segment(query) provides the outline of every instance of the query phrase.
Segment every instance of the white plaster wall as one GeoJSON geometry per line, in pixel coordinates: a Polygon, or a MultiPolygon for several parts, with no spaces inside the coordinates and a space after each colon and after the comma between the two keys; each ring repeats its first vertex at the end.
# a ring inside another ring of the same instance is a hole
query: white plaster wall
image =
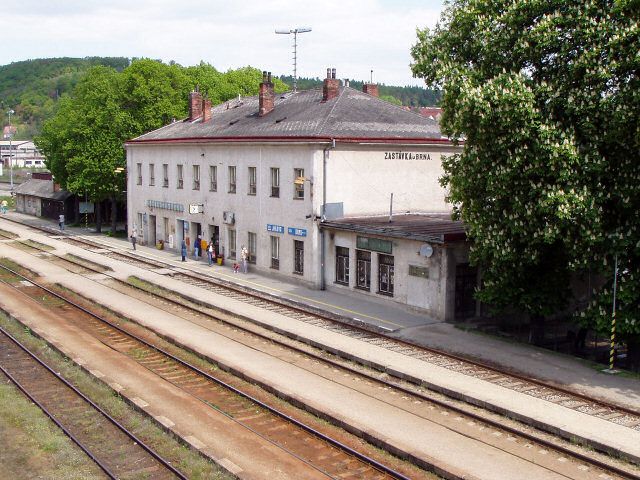
{"type": "MultiPolygon", "coordinates": [[[[189,221],[190,251],[196,236],[191,222],[199,222],[207,240],[209,225],[219,225],[221,241],[226,257],[228,253],[228,225],[223,223],[223,212],[228,211],[235,213],[236,247],[238,258],[241,245],[248,245],[248,232],[257,233],[257,263],[249,266],[292,277],[294,240],[301,240],[305,242],[304,281],[315,284],[319,281],[319,234],[312,214],[320,212],[313,204],[321,201],[313,191],[317,148],[306,145],[295,146],[267,145],[127,145],[128,179],[127,193],[129,226],[138,221],[138,212],[156,216],[156,239],[164,239],[164,217],[169,218],[170,227],[176,230],[174,249],[179,247],[180,236],[177,225],[178,220],[189,221]],[[305,182],[305,199],[294,201],[294,168],[303,168],[309,181],[305,182]],[[270,235],[280,236],[280,267],[277,272],[271,269],[270,235]],[[280,167],[280,198],[271,198],[270,167],[280,167]],[[184,205],[184,213],[145,206],[148,199],[184,205]],[[257,167],[257,195],[249,195],[249,167],[257,167]],[[228,166],[236,166],[236,194],[228,193],[228,166]],[[209,165],[217,165],[217,192],[209,191],[209,165]],[[200,190],[193,190],[192,165],[200,165],[200,190]],[[288,234],[288,226],[307,230],[307,237],[301,237],[288,234]],[[177,189],[177,164],[183,164],[183,189],[177,189]],[[169,164],[169,188],[163,188],[163,163],[169,164]],[[203,214],[189,214],[189,204],[204,204],[203,214]],[[149,163],[155,164],[155,186],[149,186],[149,163]],[[280,234],[267,231],[267,224],[284,226],[284,233],[280,234]],[[142,185],[137,185],[137,163],[142,163],[142,185]]],[[[152,236],[138,225],[142,243],[152,236]]]]}
{"type": "Polygon", "coordinates": [[[398,213],[403,212],[450,212],[451,206],[445,202],[446,190],[442,188],[438,182],[443,173],[440,156],[455,153],[454,148],[437,146],[423,147],[396,147],[388,145],[382,146],[339,147],[331,151],[327,164],[327,203],[344,203],[344,216],[370,215],[389,212],[391,192],[393,195],[393,211],[398,213]],[[428,156],[428,159],[394,159],[389,157],[399,152],[406,154],[428,156]]]}

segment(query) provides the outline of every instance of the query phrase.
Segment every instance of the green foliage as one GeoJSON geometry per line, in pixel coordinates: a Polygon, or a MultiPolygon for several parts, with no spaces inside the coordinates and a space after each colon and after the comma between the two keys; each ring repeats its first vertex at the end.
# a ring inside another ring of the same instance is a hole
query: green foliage
{"type": "MultiPolygon", "coordinates": [[[[440,102],[441,94],[440,90],[436,88],[425,88],[417,86],[390,86],[383,84],[378,84],[380,98],[395,104],[413,107],[437,106],[440,102]]],[[[306,90],[321,87],[324,81],[318,78],[297,78],[297,85],[299,90],[306,90]]],[[[349,83],[351,87],[361,91],[364,82],[350,79],[349,83]]],[[[278,78],[291,87],[293,86],[293,76],[281,76],[278,78]]]]}
{"type": "Polygon", "coordinates": [[[108,66],[120,71],[124,69],[129,63],[128,58],[114,57],[87,57],[82,59],[78,58],[59,58],[28,60],[0,66],[0,96],[3,110],[11,108],[17,113],[11,120],[17,127],[16,139],[30,139],[39,133],[43,122],[54,114],[58,101],[61,97],[70,93],[81,78],[90,67],[99,65],[108,66]]]}
{"type": "MultiPolygon", "coordinates": [[[[64,189],[79,194],[88,194],[92,202],[120,196],[126,187],[124,175],[114,172],[116,168],[125,166],[126,160],[123,144],[130,139],[168,124],[174,119],[186,117],[188,108],[188,93],[197,86],[216,104],[236,96],[257,94],[262,73],[255,68],[247,67],[222,73],[206,63],[186,68],[174,63],[168,64],[148,59],[137,59],[120,72],[110,67],[96,66],[89,69],[70,95],[61,98],[55,115],[44,123],[41,135],[36,138],[36,143],[47,159],[47,166],[64,189]]],[[[275,80],[276,92],[283,92],[288,88],[283,82],[275,80]]]]}
{"type": "MultiPolygon", "coordinates": [[[[463,153],[445,159],[442,184],[449,188],[455,214],[467,223],[472,244],[472,261],[483,268],[483,287],[478,297],[500,308],[514,306],[533,315],[546,315],[568,304],[568,275],[589,268],[610,279],[612,275],[612,259],[617,253],[623,266],[619,280],[619,332],[628,339],[640,336],[640,227],[640,170],[637,165],[637,153],[640,148],[640,111],[638,2],[621,0],[453,0],[448,6],[435,30],[418,30],[418,41],[412,50],[414,74],[425,79],[427,84],[444,88],[442,130],[457,140],[464,140],[463,153]]],[[[611,286],[598,292],[582,318],[605,331],[611,303],[611,286]]]]}

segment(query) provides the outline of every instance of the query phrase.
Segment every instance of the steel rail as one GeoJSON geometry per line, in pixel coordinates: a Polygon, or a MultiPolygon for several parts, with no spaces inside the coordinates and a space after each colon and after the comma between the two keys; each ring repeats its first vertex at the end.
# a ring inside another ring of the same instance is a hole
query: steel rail
{"type": "Polygon", "coordinates": [[[71,305],[86,314],[106,324],[125,335],[162,354],[179,364],[244,398],[254,403],[275,415],[295,425],[320,439],[369,465],[373,468],[398,480],[411,480],[402,474],[334,439],[277,409],[217,378],[161,348],[125,330],[121,327],[98,315],[44,286],[1,264],[0,267],[25,280],[55,297],[71,305]]]}
{"type": "MultiPolygon", "coordinates": [[[[138,286],[127,283],[115,278],[119,283],[143,292],[148,295],[159,298],[181,308],[219,321],[249,334],[269,341],[300,354],[305,355],[329,364],[334,367],[339,368],[364,377],[405,394],[413,396],[443,408],[485,424],[491,427],[525,439],[583,462],[631,480],[640,480],[640,476],[606,463],[553,442],[518,429],[456,406],[451,405],[444,401],[432,398],[424,394],[382,379],[358,371],[340,362],[325,358],[320,355],[252,330],[237,324],[220,319],[197,308],[160,294],[148,291],[138,286]]],[[[151,347],[164,353],[152,345],[151,347]]],[[[106,321],[119,330],[121,329],[106,321]]],[[[126,335],[134,336],[125,331],[126,335]]]]}
{"type": "MultiPolygon", "coordinates": [[[[110,422],[145,450],[149,454],[175,475],[182,480],[188,480],[188,478],[184,475],[150,447],[115,419],[63,377],[57,373],[36,355],[9,333],[4,328],[0,327],[0,332],[3,334],[63,384],[81,398],[110,422]]],[[[3,372],[22,391],[62,429],[66,435],[70,437],[95,462],[112,478],[118,478],[105,466],[70,432],[39,402],[29,394],[25,388],[4,369],[4,367],[0,366],[3,372]]],[[[25,277],[22,278],[33,283],[25,277]]]]}

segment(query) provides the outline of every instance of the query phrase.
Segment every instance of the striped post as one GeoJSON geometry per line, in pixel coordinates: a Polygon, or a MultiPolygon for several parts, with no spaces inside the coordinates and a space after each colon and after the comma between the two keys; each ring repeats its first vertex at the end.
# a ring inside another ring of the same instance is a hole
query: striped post
{"type": "Polygon", "coordinates": [[[614,272],[613,297],[612,318],[611,336],[610,341],[611,342],[610,349],[610,354],[609,369],[612,370],[614,369],[615,352],[615,338],[616,316],[616,300],[617,278],[618,264],[617,253],[615,257],[614,272]]]}

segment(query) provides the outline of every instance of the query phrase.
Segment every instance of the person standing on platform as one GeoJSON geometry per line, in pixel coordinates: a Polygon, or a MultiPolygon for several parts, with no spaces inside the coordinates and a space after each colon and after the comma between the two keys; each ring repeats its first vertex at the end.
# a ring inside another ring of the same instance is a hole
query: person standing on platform
{"type": "Polygon", "coordinates": [[[137,234],[137,227],[135,223],[134,223],[132,231],[130,238],[133,248],[134,252],[136,250],[137,234]]]}
{"type": "Polygon", "coordinates": [[[195,242],[194,243],[194,257],[196,260],[198,259],[200,255],[201,241],[201,236],[202,235],[198,234],[195,242]]]}
{"type": "Polygon", "coordinates": [[[213,263],[213,244],[214,243],[210,242],[207,247],[207,251],[208,261],[209,266],[211,266],[213,263]]]}
{"type": "Polygon", "coordinates": [[[184,262],[186,261],[187,251],[187,246],[185,241],[183,238],[181,245],[181,250],[182,262],[184,262]]]}
{"type": "Polygon", "coordinates": [[[3,200],[1,204],[1,210],[3,214],[6,214],[7,212],[8,204],[6,200],[3,200]]]}
{"type": "Polygon", "coordinates": [[[60,214],[59,217],[59,227],[62,232],[64,229],[65,218],[64,214],[60,214]]]}
{"type": "Polygon", "coordinates": [[[247,248],[243,245],[241,249],[241,255],[242,273],[248,273],[248,252],[247,248]]]}

